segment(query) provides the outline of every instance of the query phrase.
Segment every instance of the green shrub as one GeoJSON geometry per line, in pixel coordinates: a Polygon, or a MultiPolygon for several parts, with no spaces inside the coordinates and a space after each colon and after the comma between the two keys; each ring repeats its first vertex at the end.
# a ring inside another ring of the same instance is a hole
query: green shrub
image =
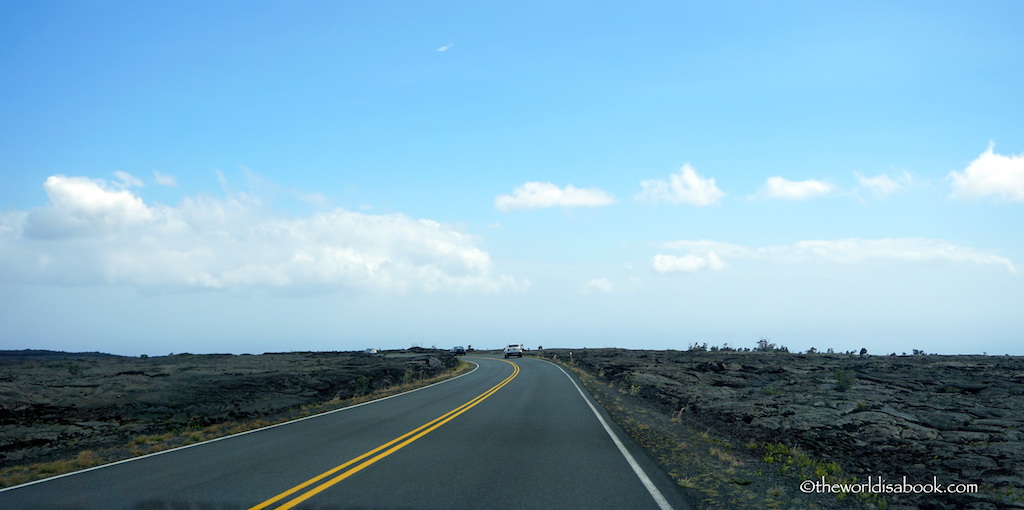
{"type": "Polygon", "coordinates": [[[843,370],[839,370],[835,372],[836,383],[835,387],[837,391],[844,392],[851,388],[855,380],[854,376],[850,372],[843,370]]]}
{"type": "Polygon", "coordinates": [[[369,393],[370,385],[370,380],[365,376],[360,376],[356,381],[356,385],[355,394],[360,397],[369,393]]]}

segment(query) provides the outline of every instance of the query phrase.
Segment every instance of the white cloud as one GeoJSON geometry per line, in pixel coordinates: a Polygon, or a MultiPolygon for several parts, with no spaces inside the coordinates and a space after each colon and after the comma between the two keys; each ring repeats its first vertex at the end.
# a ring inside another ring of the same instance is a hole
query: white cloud
{"type": "Polygon", "coordinates": [[[581,289],[581,294],[585,295],[604,294],[612,293],[613,287],[610,281],[606,278],[597,278],[589,281],[584,284],[581,289]]]}
{"type": "Polygon", "coordinates": [[[680,256],[657,254],[652,258],[652,266],[655,271],[659,273],[682,272],[694,272],[706,268],[714,270],[723,270],[728,266],[714,251],[709,251],[702,255],[690,254],[680,256]]]}
{"type": "Polygon", "coordinates": [[[330,201],[323,193],[301,193],[295,192],[297,198],[304,203],[323,208],[329,207],[330,201]]]}
{"type": "Polygon", "coordinates": [[[684,240],[671,242],[661,243],[661,247],[665,249],[680,251],[688,253],[704,253],[712,251],[718,255],[728,258],[749,256],[753,249],[740,245],[717,241],[705,240],[695,240],[697,241],[684,240]]]}
{"type": "Polygon", "coordinates": [[[755,196],[772,199],[802,200],[817,197],[828,195],[834,190],[834,186],[828,183],[817,180],[790,181],[781,177],[776,176],[768,178],[755,196]]]}
{"type": "Polygon", "coordinates": [[[993,197],[1011,201],[1024,201],[1024,155],[1005,156],[994,153],[994,144],[990,143],[988,149],[972,162],[968,166],[963,172],[952,171],[947,177],[952,181],[953,192],[951,196],[955,198],[980,198],[993,197]]]}
{"type": "Polygon", "coordinates": [[[577,188],[571,185],[561,188],[549,182],[527,182],[515,189],[511,195],[502,194],[495,197],[494,203],[497,210],[506,211],[518,209],[525,209],[558,207],[592,207],[609,205],[614,203],[614,198],[609,194],[597,188],[577,188]]]}
{"type": "Polygon", "coordinates": [[[177,181],[175,177],[158,171],[153,169],[153,173],[156,183],[159,185],[167,187],[175,187],[178,185],[177,181]]]}
{"type": "Polygon", "coordinates": [[[432,220],[410,218],[401,214],[371,215],[337,208],[298,218],[278,216],[265,208],[257,197],[239,193],[220,200],[206,196],[186,197],[178,206],[148,205],[128,190],[112,190],[104,182],[85,178],[53,176],[43,185],[50,199],[47,205],[27,212],[7,213],[0,219],[0,280],[65,285],[120,284],[145,288],[168,289],[204,288],[217,289],[276,288],[291,291],[328,291],[415,292],[453,291],[490,292],[519,287],[520,283],[507,276],[494,274],[489,254],[477,246],[476,238],[432,220]]]}
{"type": "Polygon", "coordinates": [[[127,190],[114,190],[105,181],[79,177],[51,176],[43,184],[50,203],[45,207],[33,210],[26,216],[25,232],[29,237],[51,238],[112,232],[146,223],[154,219],[153,211],[144,204],[142,200],[127,190]]]}
{"type": "Polygon", "coordinates": [[[941,262],[987,266],[1001,268],[1011,273],[1017,273],[1017,267],[1007,258],[973,248],[960,246],[936,239],[912,238],[860,239],[852,238],[833,240],[807,240],[788,245],[753,248],[735,244],[705,240],[669,242],[661,246],[666,249],[676,250],[689,254],[674,258],[698,257],[703,253],[716,253],[727,259],[748,259],[787,263],[822,262],[844,264],[859,264],[872,261],[916,263],[941,262]]]}
{"type": "Polygon", "coordinates": [[[871,177],[867,177],[855,172],[855,176],[860,186],[880,197],[889,195],[900,191],[903,187],[911,182],[912,178],[909,173],[905,172],[899,177],[894,179],[886,174],[871,177]]]}
{"type": "Polygon", "coordinates": [[[126,172],[120,171],[115,171],[114,173],[117,178],[119,182],[114,183],[116,186],[121,188],[136,187],[143,187],[143,183],[141,180],[126,172]]]}
{"type": "Polygon", "coordinates": [[[911,262],[945,261],[959,263],[968,263],[1001,267],[1012,273],[1017,273],[1016,267],[1009,259],[971,248],[954,245],[940,240],[915,238],[904,238],[900,239],[843,239],[827,241],[823,240],[811,240],[798,242],[793,246],[792,253],[798,257],[809,258],[818,258],[834,262],[851,264],[864,262],[875,259],[911,262]]]}
{"type": "Polygon", "coordinates": [[[635,196],[637,200],[658,202],[685,203],[697,206],[705,206],[717,204],[725,194],[717,186],[714,178],[702,178],[691,165],[686,164],[677,173],[670,175],[669,180],[646,180],[641,182],[642,191],[635,196]]]}
{"type": "Polygon", "coordinates": [[[450,50],[454,45],[450,43],[437,48],[436,52],[437,51],[440,52],[444,52],[450,50]]]}

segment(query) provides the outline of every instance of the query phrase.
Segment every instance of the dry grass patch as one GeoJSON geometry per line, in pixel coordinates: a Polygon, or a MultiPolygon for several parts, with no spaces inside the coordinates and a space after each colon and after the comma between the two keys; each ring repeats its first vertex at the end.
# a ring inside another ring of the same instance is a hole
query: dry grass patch
{"type": "Polygon", "coordinates": [[[738,460],[736,456],[729,452],[716,447],[709,447],[709,453],[731,468],[739,467],[743,465],[742,461],[738,460]]]}

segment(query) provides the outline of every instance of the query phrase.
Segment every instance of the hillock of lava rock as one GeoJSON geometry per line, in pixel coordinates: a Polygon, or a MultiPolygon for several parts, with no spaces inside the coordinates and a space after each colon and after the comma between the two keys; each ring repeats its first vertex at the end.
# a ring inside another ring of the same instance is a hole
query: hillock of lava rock
{"type": "Polygon", "coordinates": [[[0,468],[72,457],[79,451],[121,446],[138,436],[278,415],[305,405],[345,399],[396,384],[440,374],[457,363],[454,357],[440,351],[378,355],[348,352],[306,352],[253,355],[199,355],[183,354],[145,358],[125,357],[88,353],[80,354],[43,351],[5,351],[0,354],[0,468]]]}
{"type": "MultiPolygon", "coordinates": [[[[911,507],[948,508],[1024,508],[1024,358],[1004,356],[866,356],[835,354],[796,354],[776,352],[638,351],[614,349],[573,350],[575,365],[604,380],[631,389],[630,393],[669,414],[701,424],[736,440],[786,444],[800,448],[823,460],[838,462],[846,472],[865,482],[870,476],[918,482],[980,484],[979,494],[888,498],[911,507]]],[[[568,350],[547,350],[544,355],[568,361],[568,350]]]]}

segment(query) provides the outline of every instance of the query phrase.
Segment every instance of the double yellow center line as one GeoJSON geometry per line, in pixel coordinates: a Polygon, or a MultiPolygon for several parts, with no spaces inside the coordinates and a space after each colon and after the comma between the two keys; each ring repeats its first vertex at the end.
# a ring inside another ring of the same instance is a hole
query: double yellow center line
{"type": "Polygon", "coordinates": [[[513,373],[501,382],[471,400],[451,411],[409,432],[323,473],[314,477],[251,508],[248,510],[262,510],[281,503],[274,510],[287,510],[323,491],[410,444],[462,414],[492,395],[510,382],[519,374],[520,370],[516,364],[505,361],[513,366],[513,373]]]}

